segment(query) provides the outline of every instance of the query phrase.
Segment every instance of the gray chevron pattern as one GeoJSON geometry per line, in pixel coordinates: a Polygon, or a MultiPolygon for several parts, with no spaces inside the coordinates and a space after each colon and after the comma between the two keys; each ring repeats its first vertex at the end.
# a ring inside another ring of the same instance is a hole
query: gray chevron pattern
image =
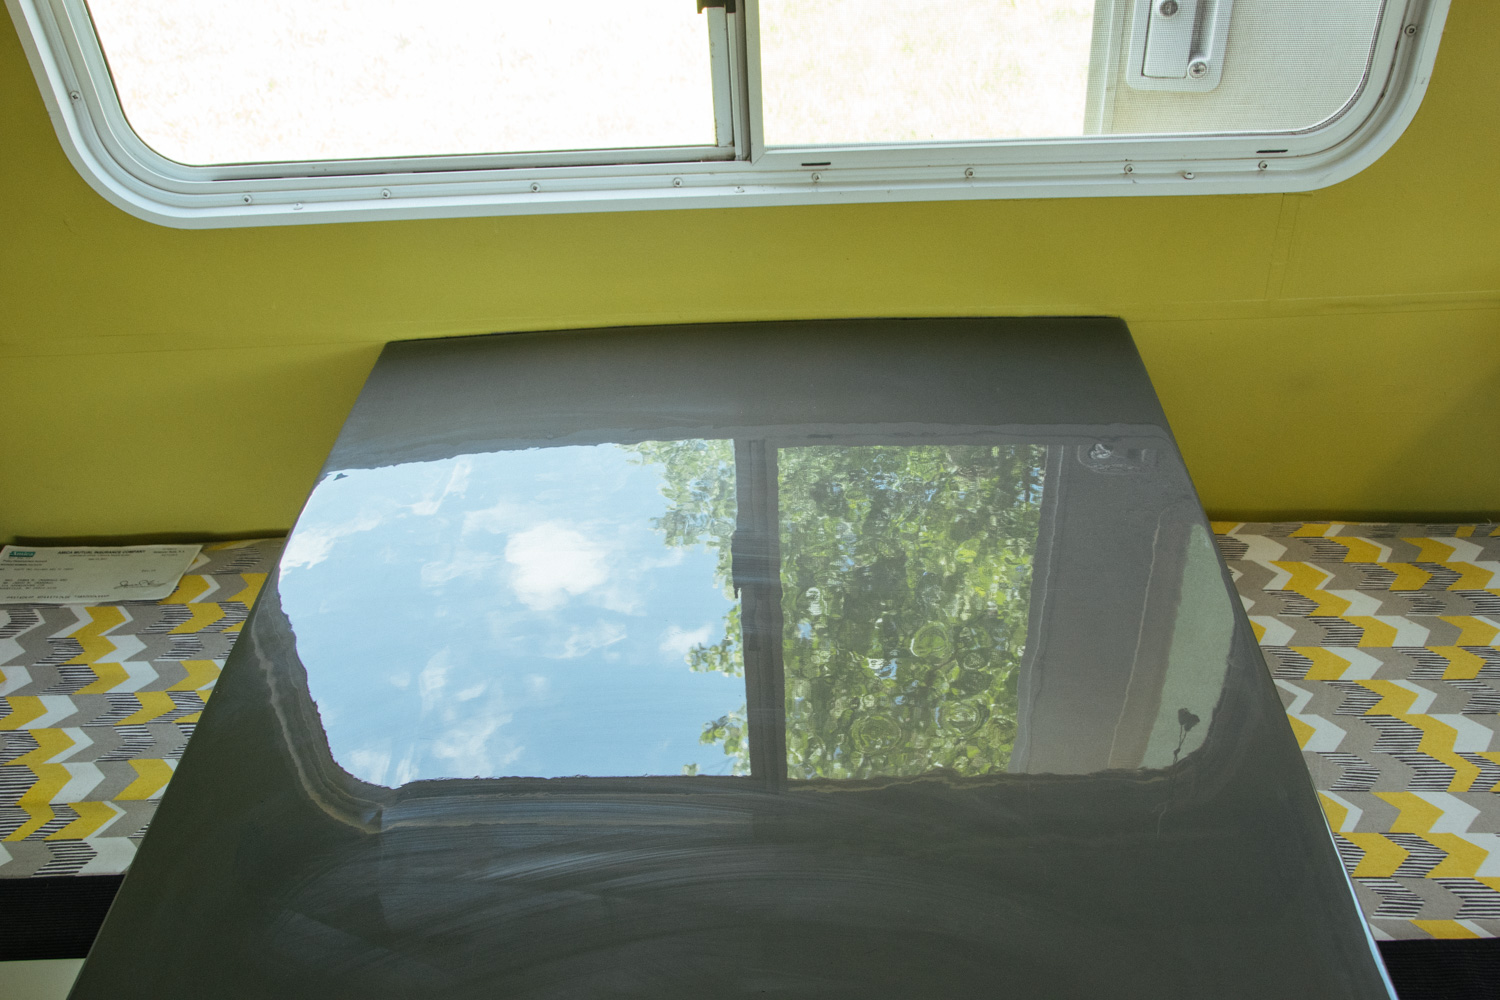
{"type": "Polygon", "coordinates": [[[1363,524],[1310,522],[1214,525],[1220,546],[1265,654],[1352,881],[1375,936],[1382,939],[1491,937],[1500,935],[1500,637],[1500,524],[1363,524]]]}
{"type": "Polygon", "coordinates": [[[280,554],[282,539],[209,543],[172,595],[161,601],[88,606],[12,605],[0,607],[0,878],[121,873],[127,868],[252,603],[280,554]]]}

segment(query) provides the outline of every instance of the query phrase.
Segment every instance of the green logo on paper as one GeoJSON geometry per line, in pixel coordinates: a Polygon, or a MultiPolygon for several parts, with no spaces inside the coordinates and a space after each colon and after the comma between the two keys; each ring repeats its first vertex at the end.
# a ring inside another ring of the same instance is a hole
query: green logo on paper
{"type": "Polygon", "coordinates": [[[34,557],[36,551],[13,550],[6,554],[13,558],[27,558],[34,557]]]}

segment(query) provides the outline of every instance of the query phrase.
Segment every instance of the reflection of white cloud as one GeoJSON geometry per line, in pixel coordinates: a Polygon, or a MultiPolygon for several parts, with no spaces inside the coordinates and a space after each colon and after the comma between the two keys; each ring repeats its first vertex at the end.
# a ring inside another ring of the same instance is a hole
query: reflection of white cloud
{"type": "Polygon", "coordinates": [[[593,651],[613,644],[626,638],[626,630],[618,624],[601,621],[590,628],[573,627],[563,645],[562,651],[556,658],[569,659],[583,656],[593,651]]]}
{"type": "Polygon", "coordinates": [[[392,784],[388,787],[399,787],[417,779],[418,769],[415,759],[415,747],[413,746],[398,765],[394,774],[392,784]]]}
{"type": "Polygon", "coordinates": [[[707,643],[711,634],[712,625],[706,625],[691,631],[685,631],[677,626],[670,627],[663,635],[659,647],[662,652],[684,657],[693,647],[707,643]]]}
{"type": "Polygon", "coordinates": [[[389,678],[391,684],[399,688],[403,689],[409,686],[411,682],[411,677],[409,673],[405,672],[391,675],[389,678]]]}
{"type": "Polygon", "coordinates": [[[547,522],[509,537],[505,551],[506,560],[516,567],[513,584],[522,602],[534,610],[548,610],[560,606],[571,596],[578,596],[603,585],[607,581],[606,550],[575,530],[555,522],[547,522]]]}
{"type": "Polygon", "coordinates": [[[449,562],[431,562],[423,564],[421,571],[421,579],[424,585],[438,585],[460,577],[478,577],[498,561],[496,556],[471,549],[460,549],[449,562]]]}
{"type": "Polygon", "coordinates": [[[468,458],[458,460],[451,472],[447,483],[435,497],[430,494],[422,500],[408,505],[408,509],[418,516],[429,516],[435,513],[447,497],[451,495],[464,496],[473,464],[468,458]]]}
{"type": "Polygon", "coordinates": [[[481,682],[457,693],[456,698],[458,702],[470,701],[478,697],[484,693],[487,688],[487,683],[481,682]]]}
{"type": "Polygon", "coordinates": [[[598,605],[608,610],[623,614],[636,615],[643,614],[645,609],[644,600],[638,592],[619,586],[611,586],[597,596],[598,605]]]}
{"type": "Polygon", "coordinates": [[[684,548],[673,547],[665,549],[665,553],[655,557],[647,556],[641,558],[638,562],[638,567],[645,570],[674,567],[682,563],[685,557],[686,552],[684,548]]]}
{"type": "MultiPolygon", "coordinates": [[[[325,478],[314,491],[284,552],[281,564],[282,572],[300,567],[313,567],[325,561],[338,541],[353,534],[370,531],[403,519],[410,514],[427,517],[436,513],[449,496],[464,496],[472,470],[472,461],[466,458],[455,462],[447,471],[446,482],[439,487],[434,478],[444,470],[439,466],[435,471],[426,463],[393,469],[344,471],[325,478]],[[351,517],[346,514],[349,507],[360,502],[359,493],[349,493],[349,484],[338,485],[339,480],[380,484],[379,499],[366,498],[376,509],[367,506],[351,517]],[[399,502],[414,493],[423,497],[411,503],[399,502]],[[414,482],[408,475],[418,477],[414,482]]],[[[474,571],[467,563],[458,563],[436,582],[474,571]]]]}
{"type": "Polygon", "coordinates": [[[340,524],[325,526],[298,527],[288,541],[280,564],[282,572],[297,567],[312,567],[324,561],[330,553],[333,546],[340,538],[379,527],[382,522],[381,516],[368,512],[362,512],[355,517],[340,524]]]}
{"type": "Polygon", "coordinates": [[[445,771],[459,777],[465,773],[480,777],[496,776],[496,771],[520,756],[523,748],[514,747],[492,766],[488,745],[494,733],[512,719],[509,713],[494,712],[471,720],[468,724],[450,727],[439,736],[433,746],[432,752],[435,757],[454,762],[445,771]]]}
{"type": "Polygon", "coordinates": [[[517,509],[503,500],[492,507],[470,512],[464,515],[463,532],[486,531],[492,533],[500,533],[509,529],[517,515],[517,509]]]}
{"type": "Polygon", "coordinates": [[[536,674],[532,674],[525,678],[528,693],[535,697],[545,697],[550,689],[550,682],[546,676],[536,674]]]}
{"type": "Polygon", "coordinates": [[[347,770],[357,778],[376,785],[384,785],[391,758],[389,750],[359,749],[348,754],[347,770]]]}
{"type": "Polygon", "coordinates": [[[436,706],[446,684],[450,665],[448,649],[445,647],[430,658],[418,677],[418,689],[421,699],[423,712],[429,712],[436,706]]]}

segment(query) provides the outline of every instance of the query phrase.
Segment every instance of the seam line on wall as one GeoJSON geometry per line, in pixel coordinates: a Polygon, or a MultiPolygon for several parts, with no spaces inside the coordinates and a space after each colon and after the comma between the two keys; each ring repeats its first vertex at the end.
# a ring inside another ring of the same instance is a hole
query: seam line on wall
{"type": "Polygon", "coordinates": [[[1268,270],[1264,296],[1267,300],[1280,299],[1285,283],[1295,239],[1297,220],[1305,195],[1282,194],[1281,202],[1268,270]]]}

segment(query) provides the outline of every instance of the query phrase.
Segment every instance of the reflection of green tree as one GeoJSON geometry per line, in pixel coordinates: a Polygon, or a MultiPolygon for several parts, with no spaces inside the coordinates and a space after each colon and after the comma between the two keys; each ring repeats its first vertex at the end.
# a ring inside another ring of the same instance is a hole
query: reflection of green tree
{"type": "MultiPolygon", "coordinates": [[[[1031,566],[1038,526],[1043,451],[1036,446],[794,447],[779,451],[779,470],[788,772],[794,778],[920,774],[939,767],[970,775],[1006,768],[1015,734],[1016,669],[1025,641],[1031,566]]],[[[671,546],[705,543],[718,550],[720,583],[728,589],[730,539],[736,517],[732,441],[688,441],[637,445],[639,458],[663,465],[669,510],[657,523],[671,546]]],[[[719,642],[691,650],[692,669],[742,672],[737,605],[719,642]]],[[[706,725],[702,740],[723,745],[739,774],[748,771],[743,710],[706,725]]]]}

